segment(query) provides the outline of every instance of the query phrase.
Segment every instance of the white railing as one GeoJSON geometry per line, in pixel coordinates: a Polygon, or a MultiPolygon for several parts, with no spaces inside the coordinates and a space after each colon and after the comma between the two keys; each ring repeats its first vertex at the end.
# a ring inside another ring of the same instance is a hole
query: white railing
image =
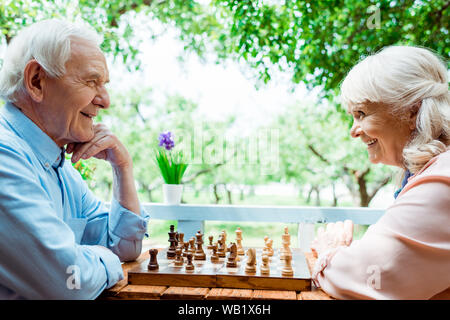
{"type": "Polygon", "coordinates": [[[151,219],[166,220],[178,220],[178,225],[177,230],[184,233],[186,238],[193,237],[198,230],[204,232],[204,221],[264,222],[298,223],[298,246],[303,250],[309,250],[311,242],[314,237],[314,223],[325,223],[343,221],[347,219],[352,220],[354,224],[365,225],[370,225],[376,223],[380,217],[384,214],[384,210],[380,209],[344,207],[318,207],[296,206],[256,206],[224,205],[193,205],[189,204],[177,205],[168,205],[157,203],[143,203],[144,208],[150,215],[151,219]]]}

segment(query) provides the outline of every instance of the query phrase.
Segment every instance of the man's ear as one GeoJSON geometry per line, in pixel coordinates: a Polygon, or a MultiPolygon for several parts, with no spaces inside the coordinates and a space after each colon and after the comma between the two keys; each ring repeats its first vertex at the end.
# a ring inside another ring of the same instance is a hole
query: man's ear
{"type": "Polygon", "coordinates": [[[27,64],[24,70],[24,84],[25,88],[32,100],[39,103],[43,101],[43,88],[45,84],[46,77],[46,73],[38,62],[34,58],[27,63],[27,64]]]}

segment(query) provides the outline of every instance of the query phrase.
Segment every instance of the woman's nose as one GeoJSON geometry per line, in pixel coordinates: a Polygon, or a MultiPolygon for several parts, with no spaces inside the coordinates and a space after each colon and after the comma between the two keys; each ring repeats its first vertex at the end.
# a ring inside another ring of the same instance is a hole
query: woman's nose
{"type": "Polygon", "coordinates": [[[357,138],[361,135],[362,131],[362,130],[357,121],[354,121],[354,122],[350,131],[350,134],[352,138],[357,138]]]}

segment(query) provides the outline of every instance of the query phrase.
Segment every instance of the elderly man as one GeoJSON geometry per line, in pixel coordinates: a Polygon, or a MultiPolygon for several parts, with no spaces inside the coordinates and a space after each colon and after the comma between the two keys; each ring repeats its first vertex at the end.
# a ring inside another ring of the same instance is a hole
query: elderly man
{"type": "Polygon", "coordinates": [[[51,299],[92,299],[123,278],[121,261],[135,260],[141,252],[143,238],[146,231],[148,216],[139,204],[132,171],[132,159],[123,144],[103,124],[94,124],[94,118],[101,110],[109,107],[110,103],[105,85],[109,79],[105,58],[99,48],[100,40],[98,35],[89,29],[59,20],[47,20],[32,25],[20,32],[9,45],[0,75],[0,94],[7,102],[0,116],[0,298],[51,299]],[[72,153],[72,162],[93,157],[105,160],[111,164],[114,180],[113,197],[109,211],[91,192],[79,174],[65,158],[65,152],[72,153]]]}

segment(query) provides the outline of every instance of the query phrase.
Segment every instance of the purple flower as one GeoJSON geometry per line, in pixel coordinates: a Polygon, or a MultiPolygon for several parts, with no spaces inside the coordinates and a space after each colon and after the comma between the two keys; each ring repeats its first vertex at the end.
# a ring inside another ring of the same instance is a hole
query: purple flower
{"type": "Polygon", "coordinates": [[[159,146],[164,148],[169,151],[175,146],[175,142],[174,144],[172,133],[169,131],[165,133],[161,133],[159,136],[159,146]]]}

